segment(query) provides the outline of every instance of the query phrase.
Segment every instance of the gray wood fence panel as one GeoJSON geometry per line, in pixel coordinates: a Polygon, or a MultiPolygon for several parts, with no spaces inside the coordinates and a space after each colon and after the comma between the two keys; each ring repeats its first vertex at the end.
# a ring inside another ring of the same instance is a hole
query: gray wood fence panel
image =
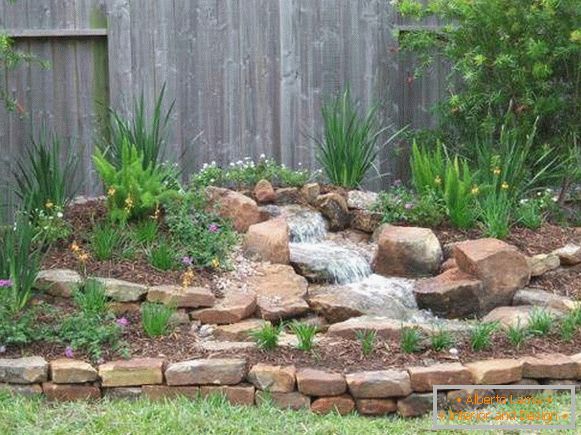
{"type": "MultiPolygon", "coordinates": [[[[317,168],[314,144],[309,136],[322,132],[320,109],[325,99],[349,86],[354,96],[366,106],[377,102],[384,122],[399,128],[408,123],[417,128],[433,125],[431,107],[441,94],[445,70],[438,66],[427,76],[411,81],[414,59],[399,53],[392,32],[402,22],[386,0],[20,0],[12,6],[0,1],[0,27],[17,32],[68,29],[70,33],[62,37],[17,38],[17,46],[51,62],[51,68],[43,70],[34,65],[24,67],[10,77],[7,86],[29,114],[24,118],[0,108],[0,140],[3,160],[7,163],[20,154],[35,126],[45,119],[63,137],[75,140],[82,159],[82,175],[86,192],[95,193],[100,189],[91,164],[90,155],[99,132],[98,120],[105,115],[99,103],[108,102],[117,110],[130,115],[133,100],[143,94],[150,107],[165,82],[166,86],[166,106],[175,99],[167,157],[180,160],[187,174],[210,160],[225,164],[249,156],[255,158],[264,153],[290,166],[317,168]],[[70,30],[106,28],[106,36],[79,36],[70,30]]],[[[390,175],[380,181],[374,173],[369,176],[368,186],[379,189],[391,178],[407,176],[406,146],[395,144],[380,153],[377,163],[378,173],[390,175]]]]}

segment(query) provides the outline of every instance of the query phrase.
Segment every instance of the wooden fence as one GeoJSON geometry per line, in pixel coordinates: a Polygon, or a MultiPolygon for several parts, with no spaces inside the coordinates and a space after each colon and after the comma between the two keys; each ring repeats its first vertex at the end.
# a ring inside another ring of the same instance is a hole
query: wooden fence
{"type": "MultiPolygon", "coordinates": [[[[9,75],[3,86],[18,100],[20,110],[12,114],[0,108],[0,141],[2,162],[9,166],[20,156],[31,136],[44,124],[55,129],[61,136],[71,141],[82,162],[79,184],[85,193],[96,193],[100,188],[92,167],[90,156],[108,106],[129,114],[133,99],[142,94],[151,103],[165,82],[167,86],[167,103],[176,99],[169,135],[169,158],[180,158],[187,172],[213,160],[223,164],[248,156],[257,157],[263,153],[291,166],[316,167],[315,149],[309,136],[321,132],[320,107],[325,98],[349,86],[353,94],[365,105],[380,102],[382,119],[397,128],[407,125],[424,128],[434,122],[429,109],[442,93],[444,71],[439,66],[421,79],[413,79],[414,61],[399,52],[392,32],[403,24],[387,0],[18,0],[14,5],[0,0],[0,28],[14,37],[18,49],[29,51],[51,64],[46,70],[32,63],[9,75]]],[[[378,166],[381,173],[389,176],[368,180],[371,188],[381,187],[391,178],[407,176],[407,149],[393,146],[382,151],[378,166]]]]}

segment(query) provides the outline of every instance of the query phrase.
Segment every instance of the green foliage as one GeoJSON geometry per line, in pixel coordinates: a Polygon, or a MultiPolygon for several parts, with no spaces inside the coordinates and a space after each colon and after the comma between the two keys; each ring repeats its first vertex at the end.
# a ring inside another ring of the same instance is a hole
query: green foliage
{"type": "Polygon", "coordinates": [[[108,300],[104,285],[98,281],[91,279],[85,281],[84,285],[74,293],[73,297],[76,304],[85,315],[92,316],[98,316],[105,315],[108,311],[108,300]]]}
{"type": "Polygon", "coordinates": [[[180,252],[180,256],[189,256],[196,267],[212,267],[216,268],[228,265],[229,256],[238,241],[238,237],[230,223],[219,216],[216,212],[209,209],[207,199],[204,192],[193,190],[164,204],[166,213],[165,219],[169,229],[173,243],[180,252]]]}
{"type": "Polygon", "coordinates": [[[453,160],[447,163],[445,173],[443,195],[449,217],[452,223],[458,228],[464,229],[471,228],[474,224],[475,219],[474,206],[474,199],[477,189],[474,185],[474,179],[468,164],[465,160],[460,161],[457,155],[453,160]]]}
{"type": "Polygon", "coordinates": [[[541,227],[545,219],[543,209],[543,203],[535,198],[529,200],[523,199],[516,208],[514,212],[515,216],[515,221],[530,229],[535,230],[541,227]]]}
{"type": "Polygon", "coordinates": [[[163,167],[144,166],[144,157],[135,145],[126,140],[119,146],[121,154],[120,160],[113,165],[101,151],[97,150],[93,156],[93,160],[98,173],[102,179],[107,193],[107,203],[111,220],[115,222],[125,223],[130,219],[142,218],[152,214],[159,205],[161,201],[175,194],[166,184],[166,172],[163,167]]]}
{"type": "Polygon", "coordinates": [[[297,336],[298,340],[298,345],[297,347],[299,350],[308,351],[312,350],[314,343],[314,338],[318,330],[318,326],[299,322],[294,320],[289,326],[292,332],[297,336]]]}
{"type": "MultiPolygon", "coordinates": [[[[367,173],[374,165],[378,152],[378,137],[387,129],[379,127],[377,115],[377,106],[371,107],[363,116],[359,114],[358,104],[352,100],[349,90],[332,99],[323,106],[322,113],[324,124],[324,133],[322,137],[315,139],[317,150],[316,159],[324,170],[326,175],[333,184],[349,188],[355,188],[359,186],[367,173]]],[[[390,140],[396,137],[401,132],[397,132],[390,140]]]]}
{"type": "Polygon", "coordinates": [[[405,353],[414,353],[420,351],[420,344],[422,339],[422,335],[420,331],[417,327],[404,327],[401,329],[400,346],[401,350],[405,353]]]}
{"type": "Polygon", "coordinates": [[[275,349],[278,345],[278,341],[281,333],[284,327],[282,323],[278,325],[273,325],[269,323],[266,323],[260,328],[250,332],[249,334],[256,344],[259,349],[268,351],[275,349]]]}
{"type": "Polygon", "coordinates": [[[176,261],[175,250],[168,241],[162,239],[157,242],[157,244],[148,251],[148,256],[150,264],[157,269],[165,271],[170,270],[176,265],[176,261]]]}
{"type": "Polygon", "coordinates": [[[481,322],[474,325],[470,332],[470,341],[471,347],[473,351],[479,351],[487,349],[491,346],[491,342],[493,333],[497,331],[499,327],[499,322],[481,322]]]}
{"type": "Polygon", "coordinates": [[[529,319],[528,327],[529,331],[532,335],[541,336],[547,335],[551,330],[553,326],[554,322],[554,318],[552,314],[546,310],[536,307],[530,312],[529,319]]]}
{"type": "Polygon", "coordinates": [[[529,334],[528,329],[520,324],[520,319],[516,325],[510,325],[506,330],[506,334],[507,338],[512,345],[519,349],[521,345],[525,342],[529,334]]]}
{"type": "Polygon", "coordinates": [[[32,312],[28,310],[16,313],[10,312],[4,304],[0,304],[0,343],[5,346],[20,346],[25,345],[32,341],[35,317],[32,312]]]}
{"type": "Polygon", "coordinates": [[[92,231],[90,237],[90,242],[91,250],[95,258],[100,261],[103,261],[112,259],[116,253],[122,250],[126,240],[125,236],[123,234],[123,230],[115,226],[108,222],[104,222],[95,226],[92,231]]]}
{"type": "Polygon", "coordinates": [[[445,208],[441,197],[433,190],[426,190],[421,194],[415,194],[401,186],[397,185],[388,192],[381,192],[373,209],[382,214],[382,221],[385,223],[393,223],[404,222],[415,225],[434,227],[440,225],[445,219],[445,208]]]}
{"type": "Polygon", "coordinates": [[[135,243],[142,245],[148,245],[154,242],[158,235],[159,229],[159,225],[157,221],[153,219],[146,219],[138,222],[131,228],[130,239],[135,243]]]}
{"type": "Polygon", "coordinates": [[[443,328],[439,328],[433,332],[430,337],[431,346],[434,351],[439,352],[451,348],[454,344],[454,339],[452,333],[448,331],[443,328]]]}
{"type": "Polygon", "coordinates": [[[506,238],[510,232],[511,224],[511,212],[513,207],[513,203],[508,194],[504,191],[495,191],[493,190],[480,196],[478,205],[479,209],[479,219],[482,225],[485,236],[501,239],[506,238]]]}
{"type": "Polygon", "coordinates": [[[561,339],[568,342],[572,341],[577,331],[578,326],[576,317],[569,314],[562,319],[559,324],[560,328],[560,333],[561,339]]]}
{"type": "Polygon", "coordinates": [[[395,3],[404,16],[419,19],[434,16],[447,24],[436,32],[420,30],[399,33],[400,48],[404,51],[411,51],[419,55],[420,70],[425,69],[433,60],[442,58],[451,63],[453,73],[449,79],[447,96],[440,105],[440,114],[447,134],[460,138],[453,143],[470,140],[474,132],[495,133],[499,131],[506,108],[511,105],[519,129],[528,130],[539,116],[542,135],[536,142],[536,146],[547,142],[563,146],[567,144],[566,137],[579,129],[581,65],[579,61],[581,53],[581,9],[578,0],[432,0],[425,2],[417,0],[400,0],[395,3]]]}
{"type": "Polygon", "coordinates": [[[412,145],[412,151],[410,159],[410,163],[412,182],[417,192],[436,191],[440,191],[446,172],[446,167],[448,158],[445,149],[442,144],[438,142],[433,150],[429,150],[424,146],[419,146],[415,139],[412,145]]]}
{"type": "Polygon", "coordinates": [[[165,92],[165,83],[156,100],[151,119],[147,120],[147,111],[145,106],[143,92],[138,102],[134,101],[133,120],[127,120],[121,114],[110,108],[110,125],[109,132],[110,140],[100,146],[100,153],[115,169],[120,170],[124,165],[124,155],[126,144],[133,144],[141,158],[142,170],[150,169],[155,172],[159,169],[165,145],[167,129],[175,102],[172,102],[167,110],[163,110],[163,104],[165,92]]]}
{"type": "Polygon", "coordinates": [[[46,207],[43,209],[35,211],[33,221],[41,238],[49,245],[59,240],[66,240],[72,233],[72,228],[65,218],[61,207],[55,206],[49,203],[50,207],[46,207]]]}
{"type": "Polygon", "coordinates": [[[372,354],[375,348],[377,336],[377,330],[357,330],[356,333],[356,339],[360,342],[362,353],[366,357],[372,354]]]}
{"type": "Polygon", "coordinates": [[[74,181],[78,166],[78,154],[72,151],[70,146],[62,147],[59,137],[54,133],[50,133],[43,127],[37,140],[33,140],[25,152],[23,158],[17,162],[11,172],[14,180],[15,193],[22,203],[25,210],[33,217],[41,211],[46,213],[57,209],[62,211],[64,207],[73,196],[79,184],[74,181]],[[63,163],[61,159],[62,154],[66,156],[63,163]]]}
{"type": "Polygon", "coordinates": [[[162,304],[145,302],[141,306],[141,321],[144,332],[150,337],[156,337],[168,334],[170,329],[170,320],[175,311],[175,308],[162,304]]]}
{"type": "Polygon", "coordinates": [[[6,281],[0,287],[0,305],[6,306],[11,313],[20,312],[28,303],[32,295],[32,290],[41,264],[42,252],[40,248],[42,244],[36,241],[37,232],[27,217],[19,214],[13,227],[0,228],[0,278],[6,281]]]}

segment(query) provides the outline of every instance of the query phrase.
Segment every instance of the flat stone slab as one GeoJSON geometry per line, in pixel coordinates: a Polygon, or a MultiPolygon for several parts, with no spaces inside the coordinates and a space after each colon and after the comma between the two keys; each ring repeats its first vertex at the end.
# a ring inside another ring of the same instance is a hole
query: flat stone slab
{"type": "Polygon", "coordinates": [[[206,385],[210,384],[225,385],[232,385],[240,383],[245,377],[246,373],[246,361],[243,359],[203,359],[186,361],[170,364],[165,373],[167,385],[206,385]]]}
{"type": "Polygon", "coordinates": [[[143,395],[151,400],[157,400],[170,399],[178,397],[186,397],[190,399],[196,399],[199,394],[199,387],[195,386],[178,386],[156,385],[144,385],[142,388],[143,395]]]}
{"type": "Polygon", "coordinates": [[[352,318],[343,322],[331,324],[327,332],[327,336],[334,336],[353,340],[357,339],[358,332],[376,331],[378,337],[389,339],[398,339],[400,335],[403,322],[383,317],[373,316],[361,316],[352,318]]]}
{"type": "Polygon", "coordinates": [[[523,364],[521,360],[505,359],[494,359],[468,363],[465,365],[472,374],[475,384],[486,384],[490,385],[503,384],[509,384],[520,381],[523,377],[523,364]]]}
{"type": "Polygon", "coordinates": [[[48,269],[46,270],[41,270],[38,274],[35,283],[35,288],[45,292],[51,296],[69,298],[79,289],[82,284],[82,277],[75,271],[67,269],[48,269]]]}
{"type": "Polygon", "coordinates": [[[163,371],[164,360],[155,358],[135,358],[137,359],[115,361],[106,363],[99,366],[99,374],[102,380],[102,386],[107,387],[138,386],[152,384],[159,384],[163,383],[163,371]]]}
{"type": "MultiPolygon", "coordinates": [[[[529,324],[531,314],[536,307],[528,305],[515,306],[497,307],[482,318],[482,322],[495,322],[497,321],[504,327],[516,326],[527,327],[529,324]]],[[[544,309],[555,317],[561,317],[563,313],[552,308],[546,308],[544,309]]]]}
{"type": "Polygon", "coordinates": [[[473,378],[469,369],[465,367],[460,363],[445,363],[443,364],[437,364],[425,367],[410,367],[408,371],[410,375],[411,385],[412,389],[417,392],[431,392],[434,385],[464,385],[473,383],[473,378]]]}
{"type": "Polygon", "coordinates": [[[247,384],[237,384],[239,385],[225,386],[200,386],[200,393],[201,397],[206,397],[216,395],[224,396],[232,405],[245,405],[249,406],[254,405],[255,397],[255,389],[253,385],[247,384]]]}
{"type": "Polygon", "coordinates": [[[399,414],[404,418],[415,417],[419,417],[429,413],[433,410],[433,393],[423,394],[414,393],[397,401],[397,409],[399,414]]]}
{"type": "Polygon", "coordinates": [[[189,308],[212,307],[216,300],[215,296],[209,289],[202,287],[189,287],[185,288],[177,285],[162,285],[149,288],[147,295],[147,301],[152,302],[161,303],[179,308],[189,308]]]}
{"type": "Polygon", "coordinates": [[[256,295],[254,292],[232,291],[228,291],[223,299],[218,299],[212,308],[208,308],[193,312],[192,316],[198,319],[204,324],[231,324],[236,323],[253,315],[256,310],[256,295]]]}
{"type": "Polygon", "coordinates": [[[581,372],[581,363],[568,356],[556,354],[543,354],[532,357],[525,357],[523,360],[523,377],[537,379],[579,379],[581,372]]]}
{"type": "Polygon", "coordinates": [[[346,415],[352,412],[355,408],[355,403],[352,397],[346,393],[342,395],[329,397],[320,397],[314,400],[311,404],[311,411],[320,415],[332,412],[336,412],[341,415],[346,415]]]}
{"type": "Polygon", "coordinates": [[[240,322],[227,325],[220,325],[215,328],[213,334],[217,340],[226,341],[251,341],[252,339],[249,334],[261,328],[265,325],[271,323],[262,319],[247,319],[240,322]]]}
{"type": "Polygon", "coordinates": [[[87,362],[83,361],[68,359],[59,359],[50,362],[51,381],[56,384],[71,384],[93,382],[98,380],[98,373],[96,369],[87,362]]]}
{"type": "Polygon", "coordinates": [[[392,399],[356,399],[356,406],[357,410],[361,415],[372,416],[382,416],[386,415],[391,414],[397,411],[397,404],[396,400],[392,399]]]}
{"type": "Polygon", "coordinates": [[[258,389],[273,392],[291,392],[295,390],[296,376],[296,370],[294,366],[276,366],[260,363],[258,363],[251,368],[247,377],[248,381],[254,385],[258,389]]]}
{"type": "Polygon", "coordinates": [[[42,394],[42,389],[41,385],[37,384],[12,384],[0,383],[0,392],[6,392],[10,394],[15,395],[27,397],[35,397],[42,394]]]}
{"type": "Polygon", "coordinates": [[[566,312],[573,310],[579,306],[579,302],[573,300],[567,297],[545,291],[541,289],[529,288],[524,288],[516,292],[512,303],[516,306],[526,305],[544,307],[566,312]]]}
{"type": "Polygon", "coordinates": [[[256,343],[248,341],[244,342],[232,341],[203,341],[196,343],[196,347],[201,350],[211,352],[217,352],[230,351],[243,350],[256,349],[257,347],[256,343]]]}
{"type": "Polygon", "coordinates": [[[106,295],[115,301],[122,302],[134,302],[143,300],[148,291],[148,287],[144,285],[122,280],[111,278],[94,277],[93,279],[101,283],[105,288],[106,295]]]}
{"type": "Polygon", "coordinates": [[[337,396],[345,393],[347,389],[347,385],[344,375],[321,370],[307,368],[298,370],[296,375],[298,390],[303,394],[310,396],[337,396]]]}
{"type": "Polygon", "coordinates": [[[45,382],[48,378],[48,364],[44,358],[36,356],[13,359],[0,359],[0,383],[25,384],[31,384],[45,382]]]}
{"type": "Polygon", "coordinates": [[[142,397],[143,393],[143,387],[114,387],[110,388],[102,388],[102,395],[107,398],[112,399],[132,400],[136,400],[142,397]]]}
{"type": "Polygon", "coordinates": [[[101,396],[101,390],[97,385],[83,384],[56,384],[51,382],[47,382],[42,384],[42,387],[44,394],[49,401],[68,401],[91,400],[98,400],[101,396]]]}
{"type": "Polygon", "coordinates": [[[409,374],[404,370],[383,370],[379,371],[371,371],[359,372],[346,375],[346,379],[349,390],[352,396],[356,398],[378,398],[401,397],[409,395],[412,392],[409,374]]]}
{"type": "Polygon", "coordinates": [[[266,392],[257,390],[255,394],[255,402],[259,405],[265,401],[265,400],[270,402],[275,406],[282,409],[298,410],[303,409],[310,409],[311,400],[310,397],[297,392],[282,393],[278,392],[266,392]]]}

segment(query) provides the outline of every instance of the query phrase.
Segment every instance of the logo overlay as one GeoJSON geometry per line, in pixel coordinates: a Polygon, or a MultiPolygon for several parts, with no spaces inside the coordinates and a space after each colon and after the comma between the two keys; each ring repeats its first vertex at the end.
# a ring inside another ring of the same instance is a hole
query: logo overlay
{"type": "Polygon", "coordinates": [[[575,385],[434,385],[433,390],[433,429],[492,430],[504,429],[533,430],[562,430],[575,429],[576,414],[575,385]]]}

